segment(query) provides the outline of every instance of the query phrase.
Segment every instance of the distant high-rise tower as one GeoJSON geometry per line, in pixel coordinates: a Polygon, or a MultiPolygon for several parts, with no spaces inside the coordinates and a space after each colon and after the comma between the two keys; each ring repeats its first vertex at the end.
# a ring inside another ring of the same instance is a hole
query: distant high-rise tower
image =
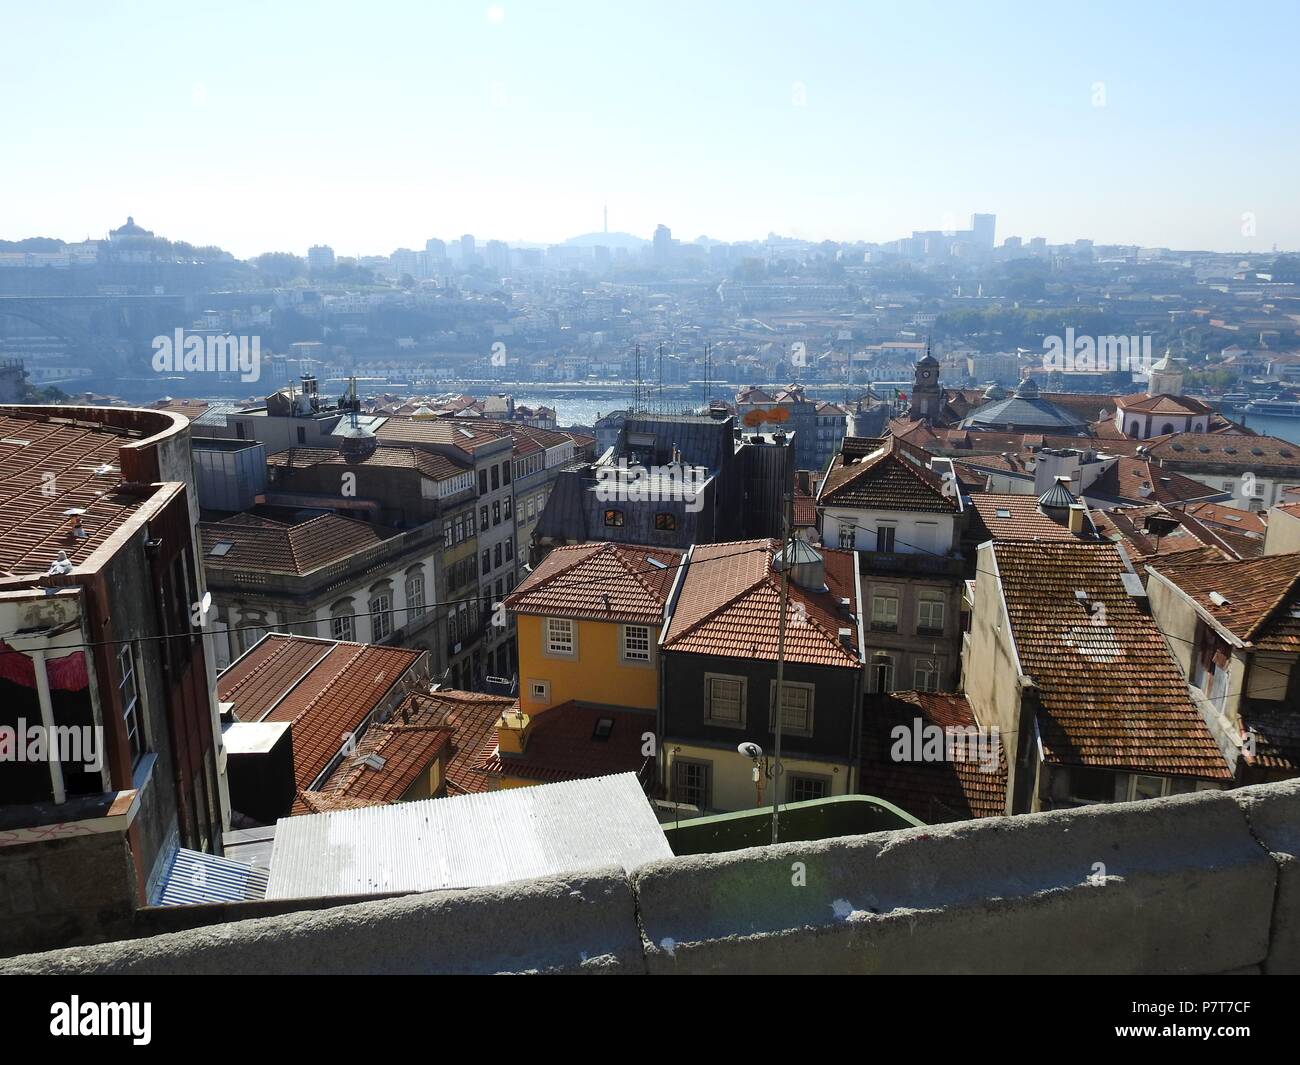
{"type": "Polygon", "coordinates": [[[972,214],[971,229],[973,233],[975,242],[979,247],[991,250],[994,246],[995,239],[996,215],[992,214],[972,214]]]}
{"type": "Polygon", "coordinates": [[[474,236],[469,234],[464,234],[460,239],[461,258],[465,262],[470,262],[474,260],[476,256],[476,244],[474,236]]]}
{"type": "Polygon", "coordinates": [[[603,232],[607,234],[608,232],[608,207],[606,203],[603,208],[603,232]]]}
{"type": "Polygon", "coordinates": [[[332,270],[335,265],[335,253],[331,247],[324,245],[317,245],[311,247],[308,251],[307,259],[309,268],[314,271],[332,270]]]}
{"type": "Polygon", "coordinates": [[[655,262],[666,263],[671,257],[672,244],[671,229],[661,224],[656,227],[653,237],[653,250],[655,262]]]}
{"type": "Polygon", "coordinates": [[[426,241],[425,249],[431,260],[442,261],[446,259],[446,247],[445,242],[437,238],[431,238],[426,241]]]}

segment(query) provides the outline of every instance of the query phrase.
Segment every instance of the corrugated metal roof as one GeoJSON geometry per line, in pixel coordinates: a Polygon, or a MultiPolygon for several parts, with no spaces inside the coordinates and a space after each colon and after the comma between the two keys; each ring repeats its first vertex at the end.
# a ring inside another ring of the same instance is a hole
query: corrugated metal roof
{"type": "Polygon", "coordinates": [[[268,872],[226,858],[202,852],[179,848],[161,887],[156,904],[166,906],[255,899],[261,899],[266,895],[268,872]]]}
{"type": "Polygon", "coordinates": [[[478,887],[615,865],[629,869],[673,854],[634,773],[604,777],[283,819],[278,822],[266,897],[280,899],[478,887]]]}

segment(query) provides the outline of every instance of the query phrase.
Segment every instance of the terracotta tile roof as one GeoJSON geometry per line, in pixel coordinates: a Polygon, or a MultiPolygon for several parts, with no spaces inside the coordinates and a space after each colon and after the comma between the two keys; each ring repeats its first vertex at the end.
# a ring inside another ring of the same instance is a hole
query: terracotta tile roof
{"type": "Polygon", "coordinates": [[[942,476],[928,468],[930,457],[928,453],[891,435],[882,441],[848,437],[835,457],[821,487],[818,503],[824,505],[951,513],[960,509],[960,499],[954,494],[944,494],[942,476]]]}
{"type": "Polygon", "coordinates": [[[360,809],[385,803],[342,795],[300,789],[296,794],[290,815],[299,816],[304,814],[330,812],[339,810],[360,809]]]}
{"type": "Polygon", "coordinates": [[[321,448],[292,448],[267,457],[267,466],[282,468],[311,468],[318,465],[327,465],[402,468],[418,469],[424,476],[436,481],[446,480],[473,471],[469,462],[458,462],[443,454],[422,449],[396,446],[381,446],[362,463],[349,463],[337,450],[321,448]]]}
{"type": "Polygon", "coordinates": [[[625,772],[642,773],[649,759],[642,753],[645,732],[655,733],[656,720],[654,711],[607,707],[571,701],[548,709],[532,717],[525,750],[522,755],[500,753],[495,735],[488,740],[482,760],[476,768],[493,776],[519,777],[544,782],[590,778],[625,772]],[[603,720],[613,724],[603,740],[596,737],[597,723],[603,720]]]}
{"type": "Polygon", "coordinates": [[[418,650],[269,634],[218,678],[219,701],[235,703],[235,715],[242,721],[290,722],[295,764],[295,778],[299,789],[310,789],[344,743],[397,688],[417,682],[413,670],[425,652],[418,650]]]}
{"type": "Polygon", "coordinates": [[[664,606],[679,569],[683,551],[609,543],[605,542],[553,548],[534,572],[505,599],[506,607],[516,613],[636,622],[654,625],[662,623],[664,606]],[[652,564],[650,560],[663,564],[663,569],[652,564]]]}
{"type": "Polygon", "coordinates": [[[1264,467],[1285,467],[1300,472],[1300,444],[1268,436],[1244,436],[1235,434],[1180,433],[1145,442],[1151,455],[1166,465],[1194,467],[1208,464],[1223,467],[1234,467],[1244,471],[1257,471],[1264,467]]]}
{"type": "Polygon", "coordinates": [[[1243,728],[1255,737],[1253,753],[1243,752],[1243,757],[1252,770],[1281,770],[1293,775],[1300,772],[1300,710],[1282,703],[1242,698],[1240,705],[1240,712],[1243,728]]]}
{"type": "Polygon", "coordinates": [[[1116,404],[1126,411],[1141,413],[1185,415],[1198,415],[1212,413],[1213,408],[1198,400],[1188,397],[1181,397],[1170,394],[1161,394],[1150,397],[1144,392],[1116,398],[1116,404]]]}
{"type": "Polygon", "coordinates": [[[1067,524],[1058,523],[1044,513],[1034,496],[1004,493],[976,493],[969,498],[973,511],[971,518],[971,533],[981,542],[991,539],[1002,540],[1050,540],[1073,541],[1096,538],[1086,515],[1082,534],[1071,533],[1067,524]]]}
{"type": "Polygon", "coordinates": [[[198,418],[207,412],[213,405],[206,401],[195,399],[166,399],[153,404],[152,409],[183,415],[192,420],[198,418]]]}
{"type": "Polygon", "coordinates": [[[399,705],[390,719],[417,726],[446,726],[453,730],[445,773],[448,794],[465,794],[492,790],[497,783],[493,777],[478,767],[489,741],[495,745],[497,721],[502,714],[517,705],[515,698],[448,689],[427,694],[411,693],[399,705]]]}
{"type": "Polygon", "coordinates": [[[1124,507],[1092,512],[1094,523],[1101,534],[1113,542],[1123,542],[1133,555],[1146,559],[1178,554],[1191,550],[1211,549],[1215,558],[1225,560],[1237,557],[1220,532],[1207,526],[1182,510],[1156,504],[1143,507],[1124,507]],[[1147,529],[1147,522],[1151,517],[1176,522],[1176,527],[1159,535],[1147,529]]]}
{"type": "MultiPolygon", "coordinates": [[[[692,549],[680,592],[663,644],[664,650],[766,660],[777,659],[781,577],[772,562],[779,543],[767,539],[697,546],[692,549]]],[[[823,560],[827,592],[811,592],[790,581],[786,639],[786,660],[808,664],[861,669],[857,644],[854,552],[818,548],[823,560]],[[846,650],[837,636],[841,628],[852,629],[853,651],[846,650]],[[840,604],[841,597],[851,600],[847,612],[840,604]]]]}
{"type": "Polygon", "coordinates": [[[996,747],[996,762],[979,763],[979,748],[957,748],[970,752],[970,758],[936,762],[894,760],[895,745],[893,730],[900,725],[911,731],[919,718],[923,727],[933,725],[943,729],[967,729],[978,724],[965,695],[914,691],[865,696],[859,792],[884,799],[927,823],[1005,815],[1008,774],[1005,750],[999,737],[996,747]]]}
{"type": "Polygon", "coordinates": [[[1216,744],[1190,698],[1184,678],[1154,620],[1141,611],[1122,583],[1121,575],[1128,570],[1113,544],[1072,544],[1009,542],[992,545],[1021,671],[1038,683],[1041,705],[1038,721],[1045,761],[1054,763],[1225,780],[1231,776],[1216,744]]]}
{"type": "Polygon", "coordinates": [[[1222,495],[1221,491],[1199,481],[1160,466],[1150,460],[1120,455],[1107,470],[1084,489],[1084,495],[1129,500],[1139,503],[1154,502],[1170,503],[1222,495]]]}
{"type": "Polygon", "coordinates": [[[324,514],[296,525],[290,525],[254,515],[239,515],[221,522],[202,522],[197,526],[202,538],[205,570],[216,571],[229,569],[303,575],[400,535],[400,531],[332,514],[324,514]],[[212,553],[219,543],[231,545],[218,556],[212,553]]]}
{"type": "Polygon", "coordinates": [[[1176,560],[1154,564],[1150,567],[1187,594],[1224,629],[1260,650],[1300,654],[1300,552],[1241,560],[1194,565],[1181,564],[1176,560]],[[1211,600],[1210,593],[1216,593],[1228,601],[1221,606],[1211,600]]]}
{"type": "Polygon", "coordinates": [[[1243,510],[1226,503],[1197,502],[1187,504],[1186,511],[1205,524],[1245,533],[1263,536],[1267,528],[1266,521],[1260,512],[1243,510]]]}
{"type": "Polygon", "coordinates": [[[125,522],[148,501],[155,491],[147,486],[123,492],[119,449],[142,438],[137,434],[132,436],[59,419],[46,420],[0,413],[0,575],[45,574],[62,550],[74,565],[85,565],[125,522]],[[70,534],[78,517],[87,535],[81,539],[70,534]],[[75,508],[80,515],[64,513],[75,508]]]}
{"type": "Polygon", "coordinates": [[[395,416],[389,418],[375,432],[382,444],[417,444],[424,443],[452,445],[471,456],[478,448],[497,442],[510,434],[495,423],[486,423],[474,418],[437,418],[417,419],[395,416]]]}
{"type": "Polygon", "coordinates": [[[382,804],[398,801],[418,781],[427,775],[430,767],[440,753],[451,746],[455,730],[448,726],[411,725],[402,723],[398,713],[389,722],[372,724],[357,744],[356,752],[334,771],[319,790],[331,798],[344,797],[365,801],[369,804],[382,804]],[[375,768],[364,761],[370,755],[384,759],[382,767],[375,768]]]}

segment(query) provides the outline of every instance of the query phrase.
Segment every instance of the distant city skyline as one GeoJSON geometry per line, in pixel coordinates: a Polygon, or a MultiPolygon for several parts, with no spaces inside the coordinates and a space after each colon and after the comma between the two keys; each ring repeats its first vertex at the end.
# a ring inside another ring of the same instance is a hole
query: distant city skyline
{"type": "Polygon", "coordinates": [[[998,215],[998,244],[1008,235],[1237,252],[1300,248],[1300,213],[1292,187],[1300,156],[1294,121],[1300,99],[1290,52],[1300,21],[1294,4],[1255,4],[1244,30],[1239,12],[1207,5],[1106,3],[1075,11],[920,3],[897,9],[856,4],[658,5],[652,11],[576,2],[541,9],[533,3],[375,4],[360,19],[347,4],[302,8],[235,3],[198,11],[142,0],[127,10],[82,4],[10,11],[6,20],[13,53],[0,75],[0,93],[22,103],[0,130],[0,156],[8,160],[0,206],[0,237],[99,238],[128,215],[168,238],[221,246],[241,258],[326,244],[340,256],[385,254],[436,237],[551,244],[607,227],[648,239],[662,223],[680,240],[757,241],[770,232],[806,240],[888,242],[920,230],[962,229],[974,212],[998,215]]]}

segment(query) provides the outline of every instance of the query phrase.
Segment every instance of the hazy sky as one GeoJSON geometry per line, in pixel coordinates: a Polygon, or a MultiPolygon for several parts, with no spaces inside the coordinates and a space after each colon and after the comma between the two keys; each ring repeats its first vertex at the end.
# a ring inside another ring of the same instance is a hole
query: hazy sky
{"type": "Polygon", "coordinates": [[[861,3],[600,0],[596,2],[237,2],[37,3],[0,0],[5,55],[0,80],[0,238],[102,236],[129,215],[164,236],[224,246],[239,256],[330,243],[339,254],[383,253],[433,237],[552,241],[600,228],[606,202],[611,228],[647,236],[662,221],[680,238],[748,239],[773,231],[810,239],[890,240],[916,229],[963,227],[974,210],[998,214],[998,239],[1012,235],[1238,250],[1300,247],[1300,82],[1296,62],[1300,4],[1199,2],[861,3]],[[1255,236],[1242,235],[1247,212],[1254,216],[1255,236]]]}

